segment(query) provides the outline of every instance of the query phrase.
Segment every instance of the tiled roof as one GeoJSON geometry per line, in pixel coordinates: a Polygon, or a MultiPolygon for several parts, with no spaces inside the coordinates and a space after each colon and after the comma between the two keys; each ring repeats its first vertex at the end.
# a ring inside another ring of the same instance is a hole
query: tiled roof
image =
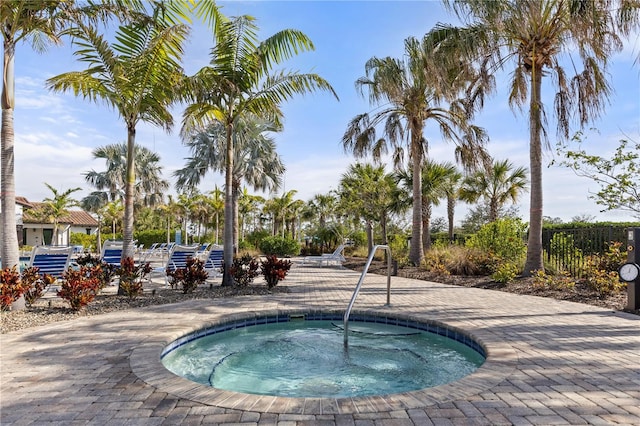
{"type": "MultiPolygon", "coordinates": [[[[65,224],[70,224],[76,226],[81,226],[96,227],[99,225],[97,220],[87,212],[83,210],[70,210],[68,214],[60,219],[58,223],[65,224]]],[[[28,210],[23,213],[23,223],[42,223],[43,221],[34,217],[29,210],[28,210]]],[[[34,209],[41,207],[44,203],[31,203],[34,209]]]]}
{"type": "Polygon", "coordinates": [[[17,205],[18,204],[28,208],[33,208],[33,204],[26,199],[25,197],[17,196],[16,196],[15,200],[17,205]]]}

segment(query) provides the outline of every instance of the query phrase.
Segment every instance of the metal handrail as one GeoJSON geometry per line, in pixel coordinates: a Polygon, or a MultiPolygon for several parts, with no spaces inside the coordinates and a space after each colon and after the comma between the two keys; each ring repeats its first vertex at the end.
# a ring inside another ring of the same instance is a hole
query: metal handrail
{"type": "Polygon", "coordinates": [[[369,267],[372,262],[375,252],[379,249],[385,249],[387,256],[387,301],[386,306],[390,306],[390,296],[391,274],[391,252],[388,245],[376,245],[372,249],[351,299],[343,318],[344,330],[344,346],[348,346],[348,322],[351,311],[361,287],[369,267]]]}

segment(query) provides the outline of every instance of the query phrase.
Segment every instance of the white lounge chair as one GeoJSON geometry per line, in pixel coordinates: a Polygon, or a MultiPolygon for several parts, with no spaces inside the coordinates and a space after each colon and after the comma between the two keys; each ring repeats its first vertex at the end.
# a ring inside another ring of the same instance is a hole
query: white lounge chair
{"type": "Polygon", "coordinates": [[[123,241],[106,240],[103,245],[101,255],[101,260],[106,263],[120,268],[120,264],[123,250],[123,241]]]}
{"type": "Polygon", "coordinates": [[[328,266],[332,264],[340,265],[341,266],[345,259],[342,253],[346,245],[342,244],[335,249],[333,253],[325,253],[318,256],[306,256],[303,260],[303,265],[310,264],[315,264],[321,266],[325,265],[328,266]]]}
{"type": "Polygon", "coordinates": [[[46,273],[58,279],[62,278],[63,273],[67,271],[73,250],[73,247],[42,246],[38,246],[33,249],[29,264],[30,267],[38,267],[41,274],[46,273]]]}
{"type": "Polygon", "coordinates": [[[222,276],[223,256],[224,252],[222,247],[214,246],[209,251],[204,265],[205,271],[210,275],[208,276],[214,278],[218,276],[222,276]]]}
{"type": "Polygon", "coordinates": [[[155,268],[150,272],[149,279],[150,279],[152,275],[163,275],[165,279],[165,282],[168,286],[168,281],[167,270],[174,271],[177,269],[186,267],[186,263],[187,259],[192,257],[195,258],[197,251],[200,246],[198,244],[192,245],[186,245],[174,244],[169,252],[169,256],[165,265],[161,267],[155,268]]]}

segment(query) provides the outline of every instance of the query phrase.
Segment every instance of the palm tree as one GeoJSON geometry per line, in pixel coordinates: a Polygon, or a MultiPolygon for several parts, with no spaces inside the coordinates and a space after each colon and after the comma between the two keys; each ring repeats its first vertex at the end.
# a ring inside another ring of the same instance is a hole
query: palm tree
{"type": "Polygon", "coordinates": [[[466,202],[475,203],[482,197],[488,204],[489,208],[489,222],[497,220],[500,209],[509,201],[516,202],[521,193],[527,189],[527,170],[523,167],[514,168],[513,164],[508,160],[502,161],[494,161],[491,168],[487,171],[480,171],[470,175],[465,178],[460,189],[460,198],[466,202]]]}
{"type": "Polygon", "coordinates": [[[423,257],[422,194],[421,168],[428,149],[428,142],[424,136],[423,130],[426,122],[431,121],[437,124],[445,140],[452,140],[458,145],[467,147],[462,152],[474,152],[478,155],[462,157],[469,161],[483,158],[484,152],[485,135],[481,129],[469,125],[468,121],[472,111],[461,107],[460,103],[452,102],[447,109],[443,105],[465,87],[461,83],[451,84],[447,89],[438,75],[424,70],[435,70],[427,44],[410,37],[405,42],[405,55],[403,59],[372,57],[365,66],[366,76],[358,79],[356,85],[361,92],[366,88],[369,93],[369,101],[373,106],[384,105],[374,111],[356,116],[350,123],[342,139],[344,148],[358,157],[371,153],[377,161],[391,148],[395,164],[400,165],[404,155],[405,142],[411,162],[413,202],[412,223],[412,236],[409,259],[415,265],[419,265],[423,257]],[[376,137],[376,128],[379,124],[384,126],[384,138],[376,137]]]}
{"type": "Polygon", "coordinates": [[[336,205],[337,203],[337,199],[334,193],[330,192],[326,194],[317,194],[309,201],[309,205],[311,209],[317,213],[320,228],[325,228],[327,224],[327,219],[331,217],[335,212],[336,205]]]}
{"type": "Polygon", "coordinates": [[[53,225],[53,229],[52,244],[55,245],[59,244],[59,223],[60,219],[68,215],[70,207],[78,206],[80,202],[70,197],[73,193],[81,190],[81,188],[68,189],[62,192],[60,192],[54,187],[47,183],[44,184],[52,191],[53,195],[54,196],[45,198],[35,213],[38,217],[47,222],[51,222],[53,225]]]}
{"type": "Polygon", "coordinates": [[[102,210],[102,215],[105,220],[106,221],[111,223],[112,239],[116,239],[115,235],[117,230],[117,223],[123,219],[124,207],[122,203],[119,199],[114,200],[105,204],[102,210]]]}
{"type": "Polygon", "coordinates": [[[19,264],[19,253],[18,238],[16,230],[15,201],[14,146],[14,119],[13,112],[15,104],[15,56],[18,43],[22,41],[30,42],[33,48],[38,51],[44,51],[48,43],[61,44],[60,31],[65,23],[60,9],[72,10],[75,5],[71,2],[52,3],[39,0],[3,0],[0,4],[0,30],[3,40],[2,92],[0,98],[2,112],[0,136],[1,150],[0,195],[0,205],[2,225],[2,240],[0,256],[5,267],[19,264]]]}
{"type": "Polygon", "coordinates": [[[377,166],[357,163],[349,166],[348,171],[341,176],[339,191],[343,208],[365,221],[368,246],[368,252],[372,250],[374,245],[373,228],[374,223],[379,222],[381,231],[381,239],[383,243],[387,243],[387,227],[389,216],[399,205],[396,200],[401,199],[399,189],[392,175],[385,173],[384,166],[377,166]]]}
{"type": "Polygon", "coordinates": [[[462,178],[462,173],[456,170],[455,172],[451,172],[446,178],[447,182],[445,185],[445,190],[447,201],[447,211],[448,233],[448,237],[451,244],[454,240],[454,224],[455,206],[459,196],[460,185],[462,178]]]}
{"type": "Polygon", "coordinates": [[[277,235],[281,231],[281,236],[285,238],[287,217],[298,208],[296,201],[294,197],[298,190],[291,190],[286,192],[285,192],[280,196],[275,196],[266,201],[264,209],[266,212],[270,213],[273,219],[273,235],[277,235]]]}
{"type": "MultiPolygon", "coordinates": [[[[256,231],[256,215],[260,210],[260,206],[266,201],[263,197],[256,195],[249,194],[246,187],[244,187],[239,198],[239,205],[238,209],[239,215],[239,222],[241,238],[245,239],[245,231],[247,218],[254,217],[252,231],[256,231]]],[[[223,211],[224,205],[223,201],[220,199],[220,208],[216,210],[216,215],[218,215],[218,211],[223,211]]],[[[217,236],[216,241],[217,243],[217,236]]]]}
{"type": "Polygon", "coordinates": [[[89,66],[86,70],[61,74],[47,80],[47,88],[57,92],[72,91],[92,101],[102,101],[116,110],[124,121],[127,132],[127,141],[123,243],[123,258],[133,257],[134,204],[136,179],[135,158],[135,140],[137,123],[143,121],[162,127],[168,131],[173,123],[170,107],[176,97],[176,88],[183,76],[180,61],[182,54],[182,45],[188,33],[188,26],[181,24],[169,24],[174,20],[164,14],[161,5],[154,3],[153,18],[122,26],[116,31],[115,42],[110,44],[94,27],[80,24],[70,32],[79,60],[89,66]]]}
{"type": "MultiPolygon", "coordinates": [[[[438,163],[427,159],[423,164],[421,172],[421,187],[422,191],[421,202],[421,214],[422,226],[424,230],[422,243],[423,251],[428,251],[431,247],[430,225],[433,206],[438,206],[441,199],[448,199],[451,181],[458,172],[454,164],[448,163],[438,163]]],[[[399,182],[403,182],[408,189],[412,187],[414,179],[411,171],[400,170],[396,174],[396,178],[399,182]]]]}
{"type": "MultiPolygon", "coordinates": [[[[109,145],[95,149],[92,156],[96,159],[105,159],[107,170],[99,172],[92,170],[85,174],[85,180],[98,190],[87,197],[97,197],[112,201],[119,199],[124,201],[124,196],[127,176],[126,167],[127,145],[123,143],[109,145]]],[[[160,159],[159,155],[145,147],[136,145],[134,149],[134,162],[136,182],[134,188],[134,202],[140,206],[154,207],[162,202],[163,194],[169,189],[169,182],[161,178],[163,167],[159,165],[160,159]]]]}
{"type": "Polygon", "coordinates": [[[444,0],[446,4],[466,26],[440,25],[433,30],[441,35],[440,50],[444,53],[441,59],[447,61],[447,52],[456,51],[458,57],[465,55],[467,61],[482,59],[489,67],[487,73],[492,73],[511,65],[509,102],[512,107],[524,108],[528,101],[530,164],[531,180],[529,232],[527,255],[524,271],[525,275],[544,269],[542,255],[542,220],[543,214],[542,179],[542,135],[546,133],[542,86],[543,77],[549,77],[556,89],[554,107],[559,137],[569,137],[569,126],[573,116],[577,117],[580,127],[585,125],[603,113],[610,90],[607,78],[608,59],[614,51],[621,50],[622,44],[616,34],[615,18],[619,3],[627,0],[578,1],[562,0],[482,1],[478,0],[458,1],[444,0]],[[566,63],[577,73],[571,78],[559,59],[568,55],[570,60],[566,63]]]}
{"type": "Polygon", "coordinates": [[[215,244],[217,245],[219,242],[220,214],[224,214],[224,200],[222,196],[223,194],[221,190],[216,186],[215,186],[214,190],[209,192],[210,197],[210,201],[214,215],[215,219],[215,244]]]}
{"type": "MultiPolygon", "coordinates": [[[[251,115],[238,119],[233,137],[234,155],[234,166],[232,178],[233,221],[230,225],[233,229],[235,253],[239,242],[238,215],[238,200],[241,194],[241,186],[243,181],[252,186],[256,190],[269,191],[278,190],[285,168],[276,150],[275,141],[265,133],[277,131],[278,127],[271,123],[251,115]]],[[[195,188],[209,170],[224,172],[225,168],[225,158],[226,131],[221,122],[212,122],[202,131],[198,131],[190,135],[185,143],[190,149],[192,156],[188,158],[185,167],[174,172],[177,178],[176,186],[179,190],[185,188],[195,188]]]]}
{"type": "MultiPolygon", "coordinates": [[[[310,93],[316,90],[326,90],[336,95],[329,83],[316,74],[304,74],[283,71],[273,72],[272,67],[303,51],[311,50],[315,47],[307,36],[296,30],[282,30],[262,41],[258,40],[258,28],[250,16],[240,16],[229,20],[224,18],[213,30],[214,46],[211,51],[211,64],[199,70],[190,80],[190,90],[186,91],[188,106],[184,115],[182,134],[190,134],[195,129],[202,129],[209,123],[217,121],[222,124],[225,131],[225,212],[224,261],[226,265],[232,264],[234,249],[234,231],[232,226],[234,209],[233,197],[234,145],[233,135],[240,118],[249,115],[257,116],[278,124],[282,116],[280,104],[298,94],[310,93]]],[[[225,268],[222,285],[233,285],[229,269],[225,268]]]]}

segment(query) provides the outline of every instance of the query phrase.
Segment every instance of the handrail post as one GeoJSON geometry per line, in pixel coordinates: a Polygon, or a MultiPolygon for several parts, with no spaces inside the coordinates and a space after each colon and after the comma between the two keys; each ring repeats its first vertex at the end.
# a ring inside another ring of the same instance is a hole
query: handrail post
{"type": "Polygon", "coordinates": [[[355,289],[343,318],[344,330],[344,346],[348,346],[348,322],[350,314],[367,272],[375,254],[376,250],[381,248],[385,250],[387,254],[387,306],[390,306],[391,271],[391,252],[388,245],[375,245],[370,253],[362,273],[355,289]]]}

